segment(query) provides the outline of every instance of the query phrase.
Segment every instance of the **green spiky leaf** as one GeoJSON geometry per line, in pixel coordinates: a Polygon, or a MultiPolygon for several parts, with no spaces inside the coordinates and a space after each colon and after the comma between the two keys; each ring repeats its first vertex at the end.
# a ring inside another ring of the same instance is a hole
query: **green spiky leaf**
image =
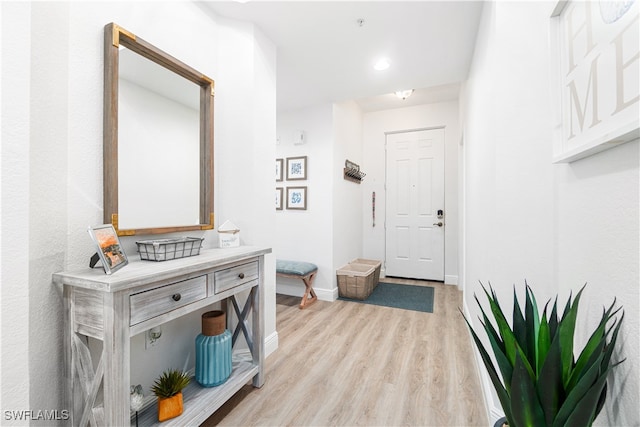
{"type": "Polygon", "coordinates": [[[573,347],[575,329],[579,303],[581,295],[584,289],[584,286],[577,294],[573,304],[571,304],[571,300],[568,301],[561,321],[558,327],[558,332],[560,335],[560,341],[562,368],[562,372],[563,384],[567,385],[570,377],[574,362],[573,347]]]}
{"type": "Polygon", "coordinates": [[[540,405],[537,394],[534,379],[527,368],[522,352],[518,352],[516,356],[516,363],[514,367],[511,389],[511,404],[514,421],[516,426],[544,426],[544,414],[540,405]]]}
{"type": "Polygon", "coordinates": [[[551,344],[551,338],[549,325],[547,321],[547,317],[546,312],[547,306],[545,306],[543,313],[542,319],[540,322],[538,335],[537,340],[537,350],[536,348],[537,358],[536,364],[538,373],[539,375],[545,362],[549,348],[551,344]]]}
{"type": "Polygon", "coordinates": [[[525,303],[525,319],[527,336],[526,337],[526,353],[530,363],[537,374],[537,342],[539,333],[540,323],[536,300],[525,281],[526,298],[525,303]]]}
{"type": "Polygon", "coordinates": [[[161,376],[157,378],[151,388],[151,390],[157,397],[166,398],[171,397],[181,392],[190,382],[190,376],[185,372],[173,369],[168,370],[163,372],[161,376]]]}
{"type": "Polygon", "coordinates": [[[557,413],[561,403],[562,395],[562,379],[560,341],[559,335],[556,335],[553,341],[548,347],[548,351],[546,352],[545,359],[540,371],[537,384],[538,396],[540,400],[544,414],[546,425],[551,425],[557,413]]]}

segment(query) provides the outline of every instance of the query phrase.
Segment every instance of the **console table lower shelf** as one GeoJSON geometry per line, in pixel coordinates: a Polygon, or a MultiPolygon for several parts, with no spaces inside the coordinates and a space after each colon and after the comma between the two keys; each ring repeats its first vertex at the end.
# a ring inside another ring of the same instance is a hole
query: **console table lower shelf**
{"type": "MultiPolygon", "coordinates": [[[[260,368],[250,362],[233,362],[233,369],[231,375],[226,382],[218,386],[209,388],[200,386],[193,377],[188,386],[183,390],[184,410],[183,414],[175,418],[159,423],[157,413],[157,402],[138,414],[138,427],[159,425],[164,426],[193,426],[200,425],[255,376],[260,368]]],[[[135,427],[135,414],[131,425],[135,427]]]]}

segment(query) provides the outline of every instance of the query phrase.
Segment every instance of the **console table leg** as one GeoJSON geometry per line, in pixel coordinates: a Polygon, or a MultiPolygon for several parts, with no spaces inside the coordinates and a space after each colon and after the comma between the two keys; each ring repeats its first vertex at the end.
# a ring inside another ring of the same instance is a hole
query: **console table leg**
{"type": "MultiPolygon", "coordinates": [[[[262,286],[257,286],[253,288],[252,296],[253,298],[252,304],[254,309],[252,320],[253,347],[253,363],[258,365],[259,367],[258,373],[253,377],[253,386],[259,388],[263,386],[265,380],[264,375],[264,294],[262,286]]],[[[259,267],[260,271],[260,277],[264,277],[264,258],[261,258],[259,267]]]]}

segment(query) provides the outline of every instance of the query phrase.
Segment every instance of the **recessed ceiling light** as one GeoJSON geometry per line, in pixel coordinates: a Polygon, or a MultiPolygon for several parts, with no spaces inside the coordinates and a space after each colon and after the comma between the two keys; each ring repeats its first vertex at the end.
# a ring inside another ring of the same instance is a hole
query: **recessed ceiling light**
{"type": "Polygon", "coordinates": [[[374,69],[380,71],[388,69],[390,65],[390,62],[388,58],[381,58],[376,61],[374,65],[374,69]]]}

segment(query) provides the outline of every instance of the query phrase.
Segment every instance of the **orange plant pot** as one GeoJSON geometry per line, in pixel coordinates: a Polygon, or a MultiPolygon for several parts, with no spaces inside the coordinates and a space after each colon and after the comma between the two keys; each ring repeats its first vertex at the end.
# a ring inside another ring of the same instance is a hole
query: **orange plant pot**
{"type": "Polygon", "coordinates": [[[181,392],[169,398],[158,398],[158,420],[161,422],[165,421],[169,419],[177,417],[183,413],[183,396],[181,392]]]}

